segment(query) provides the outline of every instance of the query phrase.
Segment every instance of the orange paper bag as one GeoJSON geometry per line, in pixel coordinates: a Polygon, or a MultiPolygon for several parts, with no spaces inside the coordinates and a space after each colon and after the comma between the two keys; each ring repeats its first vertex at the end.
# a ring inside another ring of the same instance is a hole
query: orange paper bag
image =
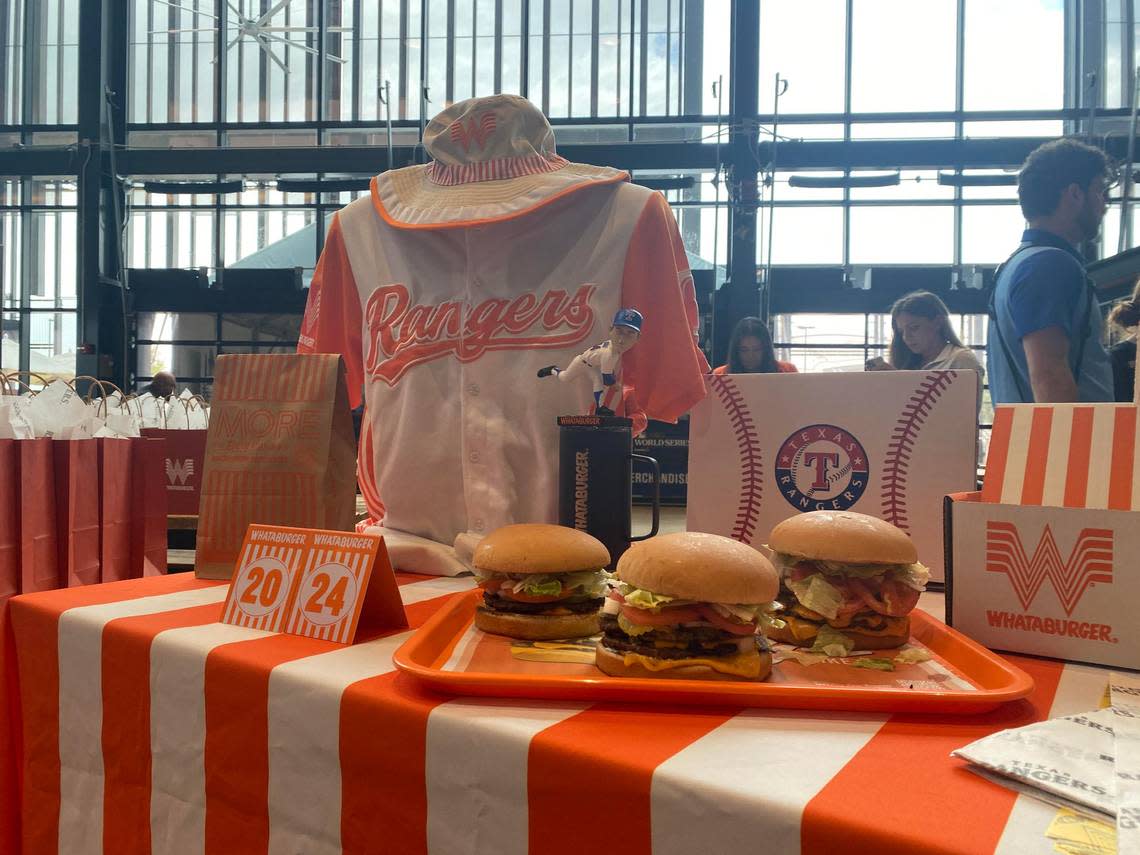
{"type": "Polygon", "coordinates": [[[101,540],[102,582],[108,582],[130,578],[131,541],[134,534],[132,530],[131,480],[131,449],[133,440],[116,438],[97,439],[99,446],[99,494],[101,540]]]}
{"type": "Polygon", "coordinates": [[[101,546],[99,440],[84,439],[80,440],[55,440],[53,446],[58,551],[60,586],[73,587],[99,583],[101,579],[101,546]]]}
{"type": "Polygon", "coordinates": [[[21,593],[30,593],[60,588],[61,580],[58,571],[56,503],[54,492],[48,485],[55,486],[53,440],[49,438],[16,441],[19,459],[19,521],[20,537],[21,593]]]}
{"type": "Polygon", "coordinates": [[[199,578],[230,579],[249,523],[291,527],[347,531],[353,528],[355,501],[355,445],[342,358],[336,355],[314,354],[310,355],[224,355],[216,360],[214,390],[202,483],[197,540],[196,574],[199,578]]]}
{"type": "MultiPolygon", "coordinates": [[[[131,467],[131,502],[132,512],[130,574],[132,578],[165,574],[167,570],[167,540],[168,488],[166,468],[170,454],[166,439],[145,437],[130,440],[132,450],[131,467]]],[[[172,431],[169,433],[200,433],[197,431],[172,431]]]]}

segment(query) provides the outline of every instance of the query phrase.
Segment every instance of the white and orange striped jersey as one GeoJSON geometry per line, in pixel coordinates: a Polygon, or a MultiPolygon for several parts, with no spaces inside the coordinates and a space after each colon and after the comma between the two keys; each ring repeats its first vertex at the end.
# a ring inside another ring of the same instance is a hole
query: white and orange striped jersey
{"type": "Polygon", "coordinates": [[[353,202],[334,216],[312,284],[300,338],[299,351],[341,353],[346,361],[354,406],[366,400],[358,476],[370,511],[384,526],[450,544],[458,532],[484,532],[511,522],[554,522],[557,515],[557,415],[587,412],[594,401],[586,384],[546,384],[536,378],[537,369],[550,364],[568,365],[587,345],[605,338],[616,309],[635,306],[646,316],[640,342],[622,358],[620,382],[609,388],[602,403],[622,414],[622,387],[633,387],[639,407],[649,418],[674,421],[704,396],[705,359],[695,345],[696,307],[692,279],[675,219],[662,195],[627,182],[625,173],[615,172],[613,181],[589,184],[541,199],[524,211],[481,219],[414,224],[396,217],[385,207],[382,178],[373,180],[371,196],[353,202]]]}

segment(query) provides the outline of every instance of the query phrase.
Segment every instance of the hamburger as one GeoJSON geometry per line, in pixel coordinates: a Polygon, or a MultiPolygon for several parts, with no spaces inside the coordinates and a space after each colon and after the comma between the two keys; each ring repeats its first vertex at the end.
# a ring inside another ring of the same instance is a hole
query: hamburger
{"type": "Polygon", "coordinates": [[[782,617],[784,625],[771,631],[771,638],[835,656],[844,655],[856,649],[881,649],[902,646],[910,637],[910,615],[929,578],[929,570],[917,561],[917,552],[913,542],[902,530],[883,520],[854,512],[814,511],[790,518],[773,528],[768,544],[781,577],[779,600],[784,607],[782,617]]]}
{"type": "Polygon", "coordinates": [[[596,667],[612,676],[717,680],[764,680],[771,671],[772,658],[760,626],[778,591],[778,577],[771,563],[751,546],[714,534],[682,532],[663,535],[633,545],[619,560],[615,573],[619,585],[608,594],[602,614],[602,637],[596,648],[596,667]]]}
{"type": "Polygon", "coordinates": [[[599,631],[599,612],[607,586],[608,575],[604,569],[610,562],[609,551],[599,540],[579,530],[549,524],[515,524],[496,529],[479,542],[474,551],[472,561],[484,601],[476,609],[475,626],[483,631],[520,639],[537,640],[572,638],[594,635],[599,631]]]}

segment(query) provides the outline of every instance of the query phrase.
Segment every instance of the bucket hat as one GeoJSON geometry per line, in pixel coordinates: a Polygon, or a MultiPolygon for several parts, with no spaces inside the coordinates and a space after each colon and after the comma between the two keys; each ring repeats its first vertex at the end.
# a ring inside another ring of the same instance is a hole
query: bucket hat
{"type": "Polygon", "coordinates": [[[554,132],[543,113],[524,97],[502,94],[455,103],[433,118],[424,132],[424,146],[432,158],[431,163],[386,171],[372,180],[372,195],[377,211],[392,226],[404,228],[430,228],[459,227],[514,218],[588,186],[630,180],[627,171],[570,162],[556,153],[554,132]]]}

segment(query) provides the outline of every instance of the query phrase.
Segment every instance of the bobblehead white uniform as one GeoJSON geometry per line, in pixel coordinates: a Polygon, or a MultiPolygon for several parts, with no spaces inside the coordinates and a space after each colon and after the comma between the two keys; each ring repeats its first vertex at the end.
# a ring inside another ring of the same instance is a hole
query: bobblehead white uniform
{"type": "MultiPolygon", "coordinates": [[[[622,357],[621,383],[635,387],[638,406],[648,417],[673,421],[704,396],[704,360],[695,345],[696,308],[691,278],[674,218],[661,194],[630,184],[626,172],[568,162],[556,154],[552,130],[543,115],[524,98],[502,95],[456,103],[431,121],[423,139],[433,163],[387,172],[373,179],[371,194],[350,204],[333,218],[309,295],[298,351],[343,353],[354,407],[362,392],[366,405],[359,456],[359,483],[372,517],[381,522],[390,547],[403,541],[424,547],[392,556],[397,568],[450,574],[464,569],[449,549],[458,534],[483,533],[512,522],[556,522],[557,516],[558,415],[587,412],[593,400],[583,384],[545,384],[535,379],[539,366],[568,363],[590,342],[603,337],[620,306],[653,306],[638,346],[622,357]]],[[[610,389],[608,405],[621,414],[621,389],[610,389]]]]}
{"type": "Polygon", "coordinates": [[[592,347],[575,357],[567,368],[559,372],[558,379],[564,382],[572,381],[582,376],[590,376],[593,392],[603,391],[605,387],[602,377],[614,375],[621,358],[620,354],[614,352],[611,342],[608,340],[592,347]]]}

